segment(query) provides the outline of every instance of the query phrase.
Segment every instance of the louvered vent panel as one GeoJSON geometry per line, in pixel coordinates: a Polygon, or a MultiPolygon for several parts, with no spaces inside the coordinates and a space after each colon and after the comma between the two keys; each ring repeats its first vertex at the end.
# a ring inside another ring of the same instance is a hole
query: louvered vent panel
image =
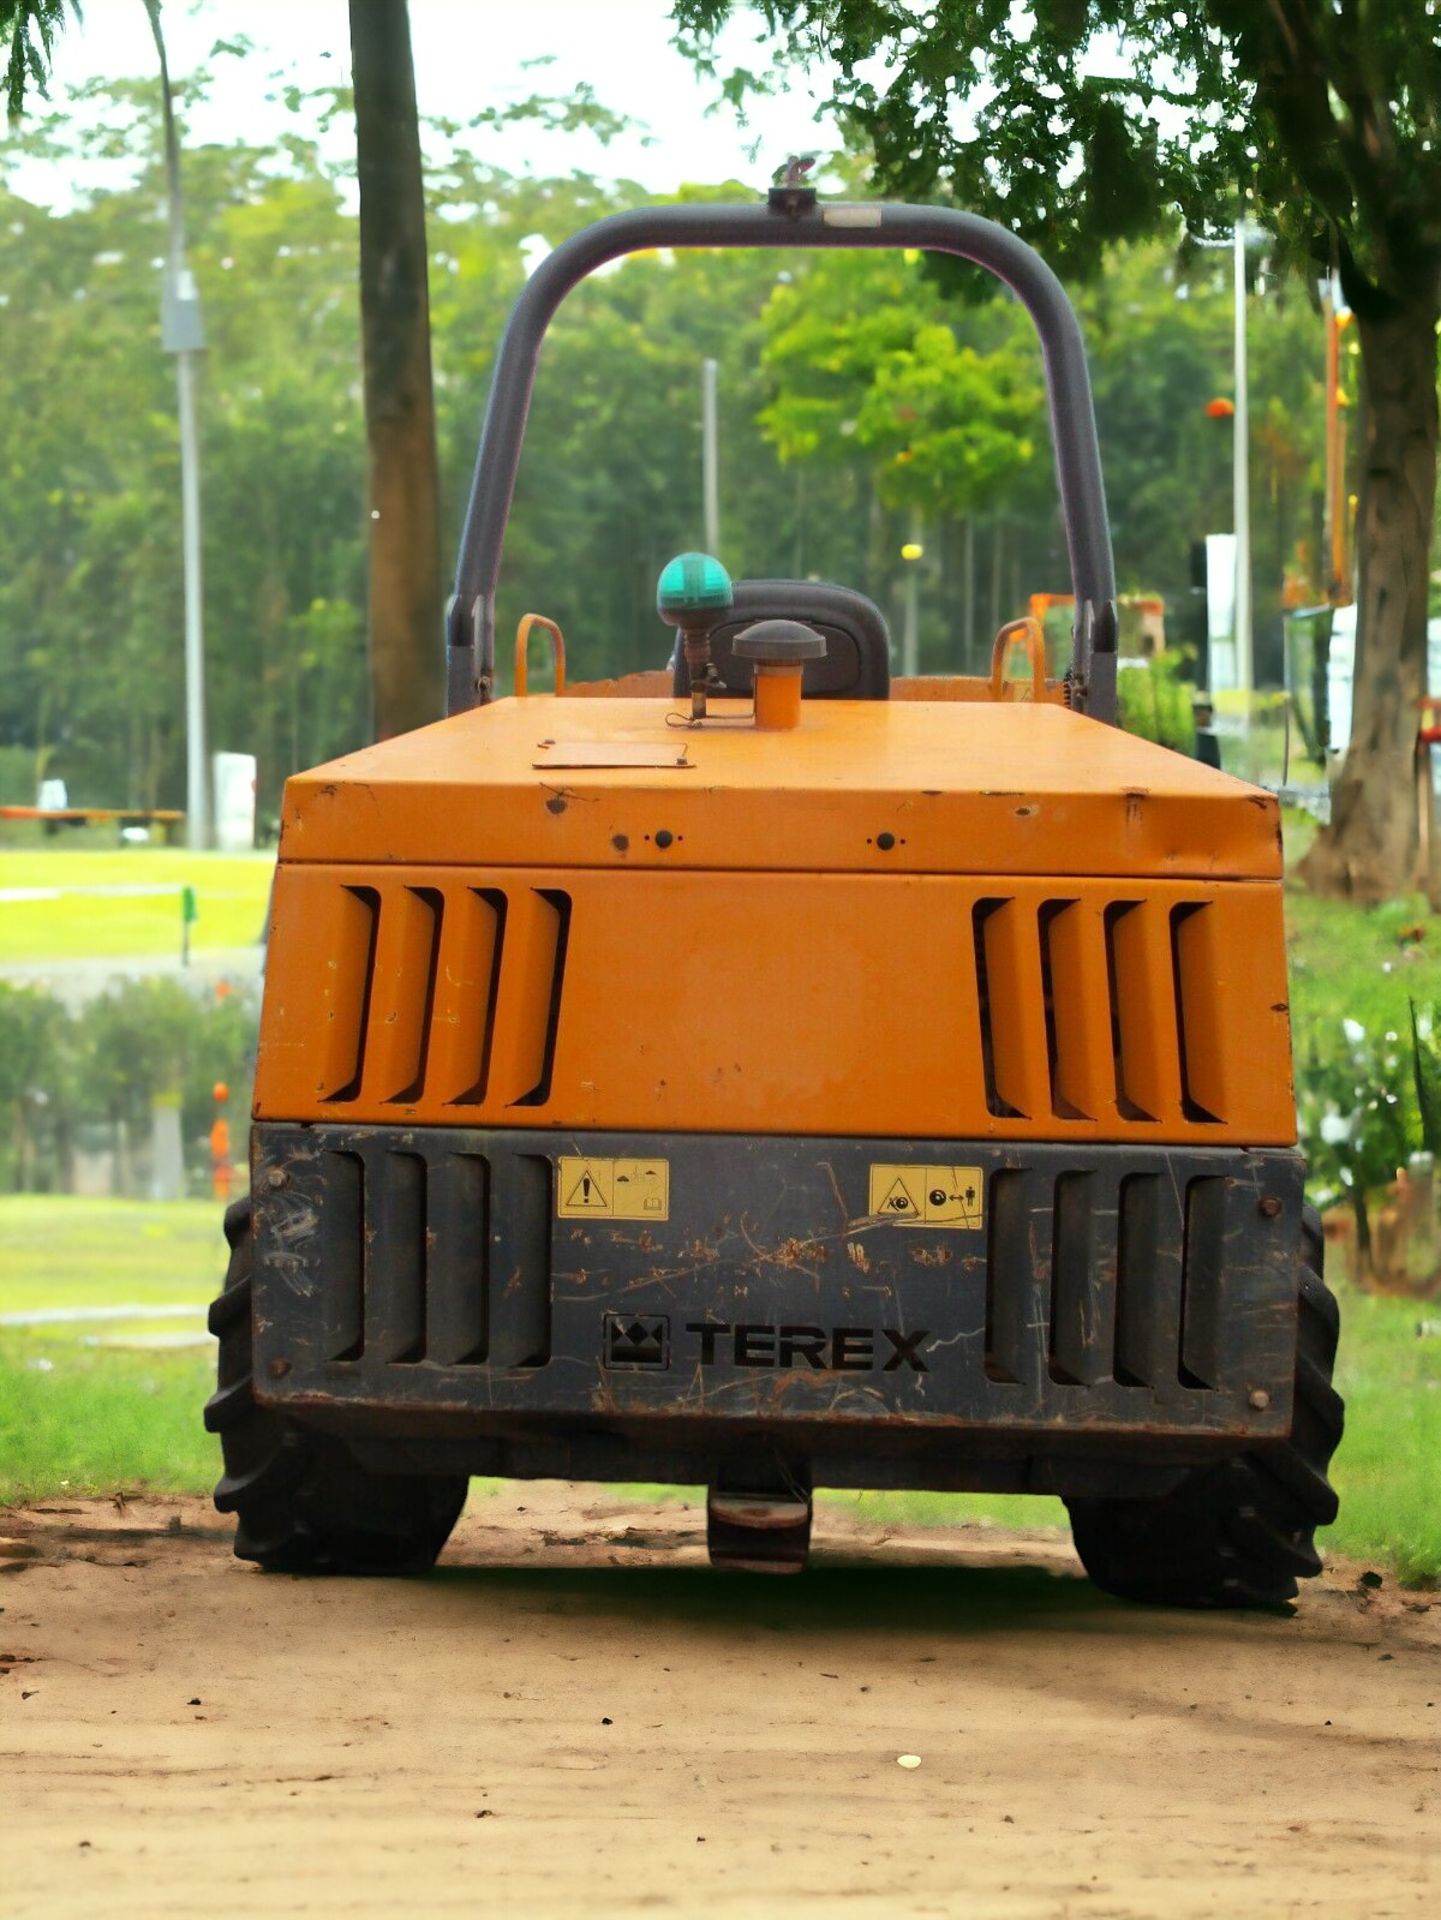
{"type": "MultiPolygon", "coordinates": [[[[926,1130],[979,1137],[1193,1139],[1227,1130],[1248,1141],[1286,1139],[1294,1120],[1278,902],[1267,889],[1166,887],[1129,897],[1116,882],[857,881],[870,896],[827,882],[799,919],[812,926],[825,893],[845,933],[831,959],[857,1007],[866,1004],[880,969],[896,964],[891,919],[928,947],[927,977],[883,998],[874,1050],[821,1018],[787,1022],[775,1045],[748,1028],[736,1050],[713,1023],[696,1028],[696,979],[714,1003],[720,953],[739,977],[750,939],[786,953],[792,891],[762,876],[733,912],[704,875],[566,874],[561,888],[542,872],[384,871],[374,879],[282,868],[277,883],[278,934],[269,966],[257,1080],[258,1117],[444,1125],[635,1125],[653,1111],[684,1132],[854,1133],[872,1124],[897,1137],[926,1130]],[[633,1016],[608,1018],[607,1008],[645,1009],[643,1046],[633,1016]],[[641,941],[621,937],[617,926],[645,928],[641,941]]],[[[777,1005],[795,986],[777,967],[770,999],[777,1005]]]]}
{"type": "Polygon", "coordinates": [[[1201,1177],[1178,1186],[1164,1173],[1141,1173],[1120,1179],[1085,1168],[1051,1177],[1033,1169],[1006,1169],[990,1178],[985,1373],[992,1382],[1033,1386],[1045,1377],[1062,1385],[1090,1386],[1109,1382],[1158,1390],[1177,1386],[1208,1391],[1219,1387],[1228,1273],[1226,1257],[1227,1209],[1236,1204],[1225,1178],[1201,1177]]]}
{"type": "Polygon", "coordinates": [[[973,909],[974,946],[982,1024],[982,1039],[988,1109],[995,1115],[1033,1117],[1049,1110],[1052,1105],[1048,1065],[1043,979],[1035,909],[1020,900],[984,898],[973,909]]]}
{"type": "Polygon", "coordinates": [[[366,1053],[361,1085],[363,1095],[385,1102],[414,1102],[424,1087],[438,951],[444,916],[444,902],[438,889],[391,885],[382,891],[366,1035],[366,1053]]]}
{"type": "Polygon", "coordinates": [[[433,1138],[417,1133],[415,1152],[392,1149],[381,1138],[361,1136],[355,1150],[326,1150],[321,1217],[326,1353],[329,1360],[383,1365],[538,1366],[548,1360],[550,1338],[550,1167],[545,1159],[514,1158],[503,1206],[492,1204],[490,1164],[479,1154],[450,1150],[433,1138]],[[509,1281],[498,1291],[491,1287],[492,1258],[509,1281]]]}
{"type": "Polygon", "coordinates": [[[1040,910],[1054,1111],[1057,1117],[1110,1122],[1115,1118],[1116,1098],[1112,1012],[1102,908],[1092,900],[1065,899],[1046,902],[1040,910]]]}
{"type": "Polygon", "coordinates": [[[355,1099],[360,1091],[379,916],[379,895],[372,886],[345,886],[327,889],[314,931],[317,951],[323,958],[315,1037],[319,1069],[316,1091],[321,1100],[341,1102],[355,1099]]]}
{"type": "Polygon", "coordinates": [[[333,959],[322,990],[323,1099],[338,1106],[364,1099],[368,1106],[412,1106],[429,1097],[457,1108],[540,1107],[549,1100],[561,1011],[572,898],[560,889],[383,885],[336,889],[331,924],[320,932],[333,959]]]}
{"type": "Polygon", "coordinates": [[[1183,903],[1170,910],[1176,1000],[1180,1032],[1183,1105],[1187,1119],[1200,1122],[1223,1122],[1233,1109],[1230,1075],[1234,1068],[1235,1047],[1224,1020],[1222,983],[1226,975],[1218,916],[1208,903],[1183,903]]]}
{"type": "Polygon", "coordinates": [[[570,895],[559,890],[530,888],[510,894],[498,1000],[491,1042],[491,1063],[487,1105],[542,1107],[549,1098],[562,999],[571,907],[570,895]]]}
{"type": "Polygon", "coordinates": [[[1107,901],[1091,898],[981,898],[972,908],[972,947],[980,1021],[980,1057],[987,1110],[1000,1119],[1115,1122],[1211,1122],[1224,1118],[1226,1040],[1220,1016],[1211,910],[1207,905],[1146,900],[1107,901]]]}
{"type": "Polygon", "coordinates": [[[447,891],[435,990],[427,1085],[432,1096],[452,1106],[483,1105],[488,1091],[508,908],[506,893],[492,888],[454,887],[447,891]]]}

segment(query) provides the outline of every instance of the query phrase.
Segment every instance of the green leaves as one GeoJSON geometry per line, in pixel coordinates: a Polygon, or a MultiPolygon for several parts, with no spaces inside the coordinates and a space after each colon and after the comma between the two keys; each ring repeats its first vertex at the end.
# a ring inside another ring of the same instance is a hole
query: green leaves
{"type": "Polygon", "coordinates": [[[106,1124],[129,1128],[132,1140],[146,1138],[156,1097],[180,1096],[184,1140],[193,1150],[214,1118],[213,1086],[220,1080],[238,1088],[247,1082],[256,1041],[257,1003],[250,994],[232,994],[221,1000],[198,996],[174,979],[153,977],[128,979],[71,1013],[49,993],[0,981],[0,1189],[60,1186],[66,1156],[83,1130],[106,1124]]]}
{"type": "Polygon", "coordinates": [[[1320,1024],[1301,1037],[1296,1063],[1300,1135],[1320,1205],[1329,1205],[1345,1194],[1364,1209],[1367,1196],[1376,1194],[1404,1166],[1415,1139],[1415,1126],[1407,1098],[1405,1065],[1394,1030],[1376,1034],[1352,1018],[1320,1024]]]}
{"type": "MultiPolygon", "coordinates": [[[[561,620],[580,677],[660,664],[670,644],[653,611],[654,578],[670,554],[701,544],[700,367],[719,361],[722,560],[739,577],[819,575],[868,591],[899,626],[898,552],[917,514],[927,524],[919,580],[924,655],[939,667],[962,667],[963,599],[977,607],[975,655],[1030,591],[1065,587],[1039,359],[1026,315],[974,268],[956,269],[970,300],[952,299],[922,261],[890,254],[686,252],[631,259],[567,299],[544,349],[500,585],[502,656],[519,614],[535,608],[561,620]],[[969,563],[961,515],[976,522],[969,563]]],[[[79,180],[93,151],[117,152],[129,165],[54,213],[0,192],[0,479],[0,745],[66,778],[77,803],[177,805],[184,794],[174,367],[158,345],[160,206],[155,84],[117,81],[94,88],[84,130],[53,119],[21,129],[8,151],[60,153],[79,180]]],[[[343,162],[329,163],[310,134],[322,102],[303,102],[283,144],[196,147],[185,156],[193,251],[209,337],[202,390],[207,668],[213,745],[258,753],[261,819],[274,815],[285,774],[359,745],[367,737],[363,461],[355,285],[357,242],[343,162]]],[[[1166,594],[1173,642],[1188,633],[1188,542],[1230,514],[1228,443],[1202,410],[1224,381],[1231,341],[1226,260],[1204,253],[1184,269],[1166,242],[1110,249],[1106,272],[1082,290],[1123,587],[1166,594]]],[[[437,141],[427,176],[432,321],[448,572],[492,361],[506,314],[537,252],[592,219],[647,198],[635,185],[507,175],[499,127],[437,141]]],[[[1278,580],[1286,550],[1310,520],[1310,476],[1321,428],[1319,331],[1305,306],[1266,298],[1252,309],[1258,581],[1278,580]]],[[[684,190],[683,197],[737,200],[747,190],[734,184],[684,190]]],[[[1053,109],[1038,87],[1028,112],[1053,109]]]]}
{"type": "Polygon", "coordinates": [[[1189,649],[1174,648],[1139,660],[1123,660],[1117,678],[1118,707],[1121,725],[1130,733],[1185,754],[1194,752],[1196,733],[1193,705],[1195,667],[1189,649]]]}
{"type": "Polygon", "coordinates": [[[1045,432],[1044,400],[1035,369],[1013,352],[982,353],[961,343],[948,325],[934,324],[919,328],[910,347],[893,352],[879,364],[857,418],[856,441],[881,457],[881,495],[892,505],[910,505],[930,514],[960,513],[1003,505],[1010,480],[1033,459],[1036,436],[1045,432]]]}
{"type": "MultiPolygon", "coordinates": [[[[887,196],[943,198],[1001,220],[1032,240],[1066,273],[1096,272],[1103,242],[1147,236],[1179,214],[1198,234],[1231,223],[1240,189],[1291,250],[1329,267],[1339,244],[1349,270],[1394,297],[1435,281],[1441,261],[1441,75],[1437,19],[1429,0],[1354,0],[1324,7],[1309,0],[1191,0],[1034,0],[1022,15],[1008,0],[934,0],[924,11],[857,0],[769,0],[762,10],[779,66],[830,61],[839,71],[832,106],[875,153],[877,187],[887,196]]],[[[738,7],[723,0],[675,0],[682,41],[714,72],[714,36],[738,7]]]]}
{"type": "Polygon", "coordinates": [[[1419,1119],[1420,1145],[1423,1151],[1441,1156],[1441,1033],[1437,1007],[1431,1004],[1419,1009],[1415,999],[1408,999],[1412,1044],[1412,1069],[1419,1119]]]}
{"type": "Polygon", "coordinates": [[[1084,168],[1089,194],[1089,228],[1092,239],[1102,244],[1155,229],[1163,218],[1163,203],[1160,197],[1159,133],[1155,124],[1132,116],[1104,82],[1083,82],[1092,92],[1084,145],[1084,168]]]}
{"type": "Polygon", "coordinates": [[[1035,0],[1034,11],[1043,31],[1061,48],[1075,48],[1083,42],[1089,26],[1090,0],[1035,0]]]}
{"type": "MultiPolygon", "coordinates": [[[[9,43],[4,85],[10,119],[18,119],[24,108],[28,88],[45,99],[56,30],[63,24],[66,12],[65,0],[0,0],[0,44],[9,43]]],[[[79,18],[78,0],[71,0],[71,11],[79,18]]]]}
{"type": "Polygon", "coordinates": [[[790,285],[778,288],[766,306],[764,362],[776,389],[759,419],[784,460],[864,461],[887,505],[913,507],[928,515],[958,515],[1003,504],[1010,482],[1031,462],[1046,425],[1037,356],[1018,342],[1014,313],[998,303],[983,321],[946,301],[916,259],[845,253],[809,262],[790,285]],[[960,324],[1003,336],[1003,344],[987,351],[958,337],[960,324]]]}

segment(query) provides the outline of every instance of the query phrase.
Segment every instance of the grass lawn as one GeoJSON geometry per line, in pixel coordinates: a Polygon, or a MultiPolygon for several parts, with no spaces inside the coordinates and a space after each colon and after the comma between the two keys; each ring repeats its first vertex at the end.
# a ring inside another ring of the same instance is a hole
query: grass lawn
{"type": "Polygon", "coordinates": [[[1286,814],[1285,839],[1289,876],[1285,896],[1293,1023],[1299,1052],[1309,1032],[1320,1022],[1335,1028],[1344,1016],[1359,1021],[1372,1037],[1408,1031],[1408,999],[1441,1004],[1441,920],[1433,919],[1424,896],[1413,894],[1374,907],[1316,898],[1294,877],[1296,867],[1314,835],[1315,823],[1306,814],[1286,814]]]}
{"type": "Polygon", "coordinates": [[[88,1348],[74,1340],[0,1329],[0,1504],[44,1500],[60,1495],[141,1489],[180,1494],[208,1491],[218,1476],[218,1449],[201,1427],[201,1409],[213,1375],[211,1356],[194,1350],[141,1353],[88,1348]]]}
{"type": "MultiPolygon", "coordinates": [[[[212,1378],[212,1351],[103,1347],[87,1341],[138,1339],[198,1328],[224,1265],[217,1207],[203,1201],[168,1204],[0,1197],[0,1315],[89,1306],[179,1307],[174,1318],[76,1322],[40,1327],[0,1327],[0,1502],[145,1486],[164,1491],[206,1491],[217,1477],[217,1450],[200,1426],[200,1409],[212,1378]]],[[[1384,1565],[1409,1582],[1441,1580],[1441,1507],[1434,1467],[1441,1454],[1441,1338],[1417,1339],[1417,1322],[1435,1311],[1410,1302],[1349,1294],[1343,1301],[1341,1385],[1348,1399],[1347,1433],[1334,1470],[1343,1510],[1326,1541],[1338,1551],[1384,1565]]],[[[1059,1500],[926,1494],[831,1495],[878,1523],[937,1524],[976,1517],[1021,1526],[1066,1524],[1059,1500]]]]}
{"type": "Polygon", "coordinates": [[[180,887],[189,884],[196,890],[199,918],[191,927],[192,949],[241,947],[258,941],[266,911],[273,863],[272,855],[232,855],[148,847],[102,850],[65,850],[61,842],[54,847],[0,850],[0,965],[76,958],[113,957],[178,952],[180,941],[180,887]],[[157,890],[97,893],[95,889],[157,890]]]}
{"type": "Polygon", "coordinates": [[[36,1499],[62,1492],[102,1492],[142,1485],[174,1492],[204,1490],[214,1479],[215,1445],[200,1427],[200,1411],[214,1370],[211,1344],[177,1348],[109,1346],[90,1342],[146,1341],[203,1333],[207,1303],[219,1287],[225,1257],[219,1208],[211,1202],[148,1203],[10,1195],[0,1200],[0,1318],[43,1311],[136,1307],[179,1311],[28,1327],[0,1326],[0,1500],[36,1499]]]}
{"type": "MultiPolygon", "coordinates": [[[[145,1484],[171,1491],[204,1490],[216,1476],[215,1448],[198,1423],[213,1364],[207,1349],[87,1344],[144,1340],[197,1328],[224,1266],[217,1208],[201,1201],[170,1205],[0,1197],[0,1317],[50,1307],[179,1307],[178,1315],[0,1329],[0,1501],[145,1484]]],[[[1434,1466],[1441,1457],[1441,1340],[1416,1338],[1417,1320],[1437,1317],[1437,1308],[1355,1294],[1344,1301],[1340,1382],[1348,1400],[1348,1429],[1335,1469],[1343,1510],[1329,1541],[1342,1552],[1384,1563],[1409,1580],[1441,1580],[1441,1501],[1434,1466]]],[[[206,855],[159,848],[0,852],[0,888],[62,889],[60,900],[6,901],[0,914],[0,961],[168,951],[178,943],[177,897],[95,897],[65,888],[195,885],[200,899],[196,946],[234,946],[257,938],[272,870],[269,857],[206,855]]],[[[1298,1037],[1349,1015],[1375,1036],[1406,1030],[1408,997],[1441,1004],[1441,922],[1431,922],[1419,897],[1372,909],[1318,900],[1293,885],[1286,893],[1293,1010],[1298,1037]]],[[[834,1494],[873,1520],[932,1524],[977,1517],[1011,1525],[1066,1524],[1060,1501],[986,1496],[834,1494]]],[[[1294,815],[1287,820],[1288,856],[1295,861],[1313,829],[1294,815]]]]}
{"type": "Polygon", "coordinates": [[[1345,903],[1319,900],[1298,888],[1287,888],[1286,901],[1292,1016],[1298,1054],[1315,1023],[1329,1023],[1334,1031],[1344,1016],[1359,1021],[1373,1039],[1388,1031],[1409,1036],[1409,1001],[1441,1005],[1441,920],[1434,919],[1420,896],[1386,903],[1368,910],[1345,903]]]}
{"type": "Polygon", "coordinates": [[[202,1309],[218,1289],[225,1258],[220,1206],[208,1199],[158,1203],[11,1194],[0,1198],[0,1316],[44,1308],[68,1308],[107,1302],[152,1305],[187,1301],[202,1309]]]}
{"type": "MultiPolygon", "coordinates": [[[[1427,1585],[1441,1582],[1441,1493],[1438,1489],[1437,1462],[1441,1460],[1441,1336],[1417,1338],[1418,1323],[1437,1320],[1436,1305],[1341,1290],[1342,1334],[1336,1382],[1346,1401],[1346,1433],[1331,1470],[1341,1503],[1337,1523],[1320,1536],[1321,1548],[1385,1566],[1407,1584],[1427,1585]]],[[[942,1524],[949,1519],[984,1517],[1012,1527],[1068,1524],[1061,1501],[1037,1498],[867,1493],[835,1496],[878,1523],[942,1524]]]]}

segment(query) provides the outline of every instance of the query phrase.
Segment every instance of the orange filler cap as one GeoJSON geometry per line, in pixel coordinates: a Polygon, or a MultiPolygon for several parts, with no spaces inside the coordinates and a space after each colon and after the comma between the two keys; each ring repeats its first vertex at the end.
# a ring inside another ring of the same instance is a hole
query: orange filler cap
{"type": "Polygon", "coordinates": [[[756,623],[735,637],[734,656],[753,662],[755,723],[758,729],[771,731],[792,730],[800,724],[805,662],[824,657],[828,647],[823,635],[800,621],[773,618],[756,623]]]}

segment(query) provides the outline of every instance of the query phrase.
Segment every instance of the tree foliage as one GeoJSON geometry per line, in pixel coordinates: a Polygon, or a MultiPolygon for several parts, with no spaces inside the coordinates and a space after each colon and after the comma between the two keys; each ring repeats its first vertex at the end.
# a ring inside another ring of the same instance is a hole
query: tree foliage
{"type": "MultiPolygon", "coordinates": [[[[653,613],[654,580],[669,554],[700,542],[700,363],[720,362],[722,557],[738,575],[819,575],[857,586],[899,616],[899,549],[916,510],[927,519],[920,653],[928,669],[960,669],[955,607],[964,589],[962,519],[974,522],[978,644],[1034,590],[1065,587],[1038,353],[1023,313],[1004,296],[960,305],[900,255],[689,251],[630,259],[567,299],[543,351],[501,581],[502,631],[533,607],[562,621],[577,673],[606,674],[661,662],[669,644],[653,613]]],[[[177,805],[183,796],[178,466],[171,366],[157,337],[162,227],[157,88],[150,82],[107,82],[84,95],[86,131],[62,116],[38,117],[0,156],[0,452],[0,798],[32,801],[38,774],[61,775],[77,803],[177,805]],[[80,181],[84,159],[115,161],[102,186],[49,210],[4,186],[4,158],[48,155],[80,181]]],[[[214,745],[258,754],[262,816],[274,813],[285,774],[354,747],[366,738],[364,449],[350,180],[315,137],[329,103],[298,98],[282,143],[192,147],[186,161],[192,263],[205,301],[209,345],[203,382],[207,675],[214,745]]],[[[1161,243],[1113,249],[1108,274],[1082,290],[1122,586],[1166,594],[1174,633],[1187,634],[1189,544],[1229,511],[1228,447],[1202,409],[1223,374],[1230,336],[1226,262],[1161,243]]],[[[510,175],[496,163],[498,129],[434,129],[427,180],[444,572],[449,570],[491,366],[505,316],[538,249],[644,195],[623,183],[510,175]]],[[[1266,300],[1253,317],[1255,384],[1277,421],[1255,464],[1258,572],[1275,582],[1296,539],[1310,531],[1319,475],[1321,338],[1304,302],[1266,300]]],[[[1260,654],[1275,679],[1280,669],[1274,593],[1261,598],[1260,654]]],[[[735,182],[708,194],[744,198],[735,182]]]]}
{"type": "MultiPolygon", "coordinates": [[[[1282,256],[1308,274],[1336,272],[1360,326],[1365,438],[1356,543],[1359,564],[1357,682],[1351,750],[1337,792],[1332,824],[1308,855],[1307,872],[1318,886],[1380,899],[1413,881],[1418,840],[1410,784],[1417,698],[1426,690],[1427,569],[1433,530],[1437,451],[1436,334],[1441,312],[1441,31],[1436,0],[1030,0],[935,0],[923,12],[901,0],[757,0],[751,10],[780,63],[834,63],[836,106],[874,152],[877,184],[887,195],[947,199],[992,216],[1026,236],[1072,277],[1097,274],[1112,243],[1158,232],[1179,218],[1198,236],[1251,212],[1271,227],[1282,256]]],[[[714,72],[713,34],[739,7],[734,0],[674,0],[683,45],[714,72]]],[[[732,98],[755,80],[731,76],[732,98]]]]}
{"type": "Polygon", "coordinates": [[[79,17],[80,10],[77,0],[55,0],[0,0],[0,45],[7,48],[4,86],[8,113],[14,120],[24,109],[27,93],[36,93],[46,98],[55,35],[68,11],[79,17]]]}
{"type": "Polygon", "coordinates": [[[171,978],[151,977],[125,980],[73,1012],[45,991],[0,982],[0,1190],[63,1189],[77,1148],[121,1145],[122,1172],[131,1167],[131,1148],[149,1136],[156,1099],[178,1099],[188,1163],[196,1175],[209,1170],[205,1138],[216,1111],[214,1087],[223,1081],[241,1098],[250,1078],[256,1041],[257,1005],[248,993],[211,1000],[171,978]]]}
{"type": "MultiPolygon", "coordinates": [[[[990,214],[1028,237],[1071,275],[1097,272],[1107,243],[1146,236],[1178,215],[1198,235],[1228,225],[1243,190],[1294,254],[1342,269],[1354,299],[1368,288],[1401,297],[1432,279],[1441,249],[1441,81],[1435,0],[1190,0],[1031,0],[935,0],[922,13],[902,0],[761,0],[753,8],[782,60],[835,65],[836,103],[872,145],[878,183],[896,196],[943,197],[990,214]]],[[[676,0],[675,17],[693,52],[713,63],[709,40],[737,7],[734,0],[676,0]]]]}
{"type": "MultiPolygon", "coordinates": [[[[0,462],[7,510],[0,520],[0,625],[8,669],[0,692],[0,733],[31,746],[39,774],[53,758],[77,795],[135,805],[174,801],[181,754],[179,468],[171,361],[159,350],[159,260],[164,252],[157,87],[127,82],[85,90],[84,105],[104,116],[84,137],[53,116],[10,141],[9,155],[124,157],[135,175],[56,214],[0,188],[0,218],[8,237],[0,279],[0,462]]],[[[277,179],[273,156],[260,150],[203,148],[189,160],[194,263],[208,302],[209,344],[203,430],[208,454],[205,499],[212,730],[217,744],[251,745],[276,762],[356,740],[364,688],[339,684],[335,629],[307,618],[317,602],[358,601],[361,468],[353,304],[343,298],[353,278],[353,225],[338,216],[338,186],[307,150],[277,179]],[[319,696],[308,740],[299,716],[319,696]],[[294,620],[306,621],[305,648],[294,646],[294,620]]]]}
{"type": "Polygon", "coordinates": [[[768,339],[762,360],[777,390],[759,418],[784,458],[823,456],[834,462],[862,451],[872,462],[880,495],[887,505],[912,507],[932,518],[993,510],[1036,456],[1036,427],[1045,417],[1034,344],[1009,327],[1004,342],[988,349],[973,337],[986,329],[971,322],[969,340],[959,337],[957,320],[912,260],[894,255],[827,256],[773,292],[762,317],[768,339]]]}

